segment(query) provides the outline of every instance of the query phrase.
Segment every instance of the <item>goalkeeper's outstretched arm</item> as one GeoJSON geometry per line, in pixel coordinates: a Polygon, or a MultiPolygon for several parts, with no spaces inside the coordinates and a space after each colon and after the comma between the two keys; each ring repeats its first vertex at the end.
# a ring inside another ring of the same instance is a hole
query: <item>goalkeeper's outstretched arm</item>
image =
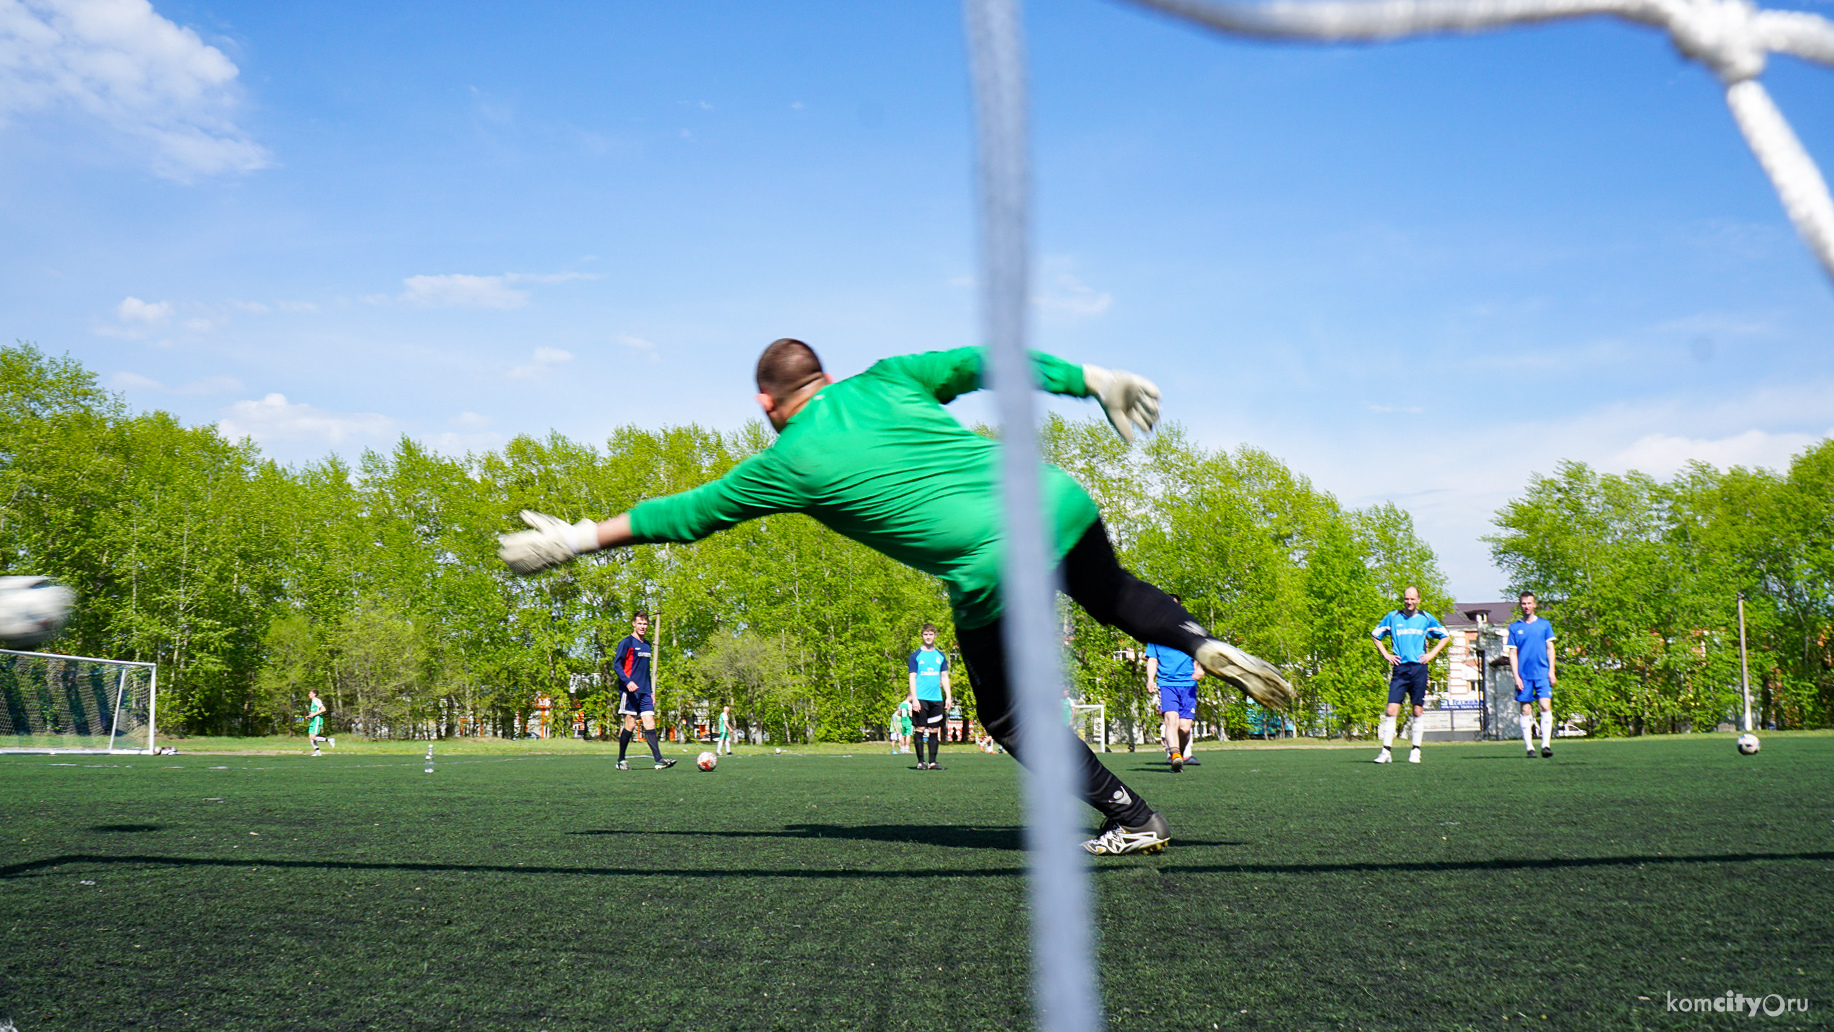
{"type": "Polygon", "coordinates": [[[499,555],[514,572],[526,575],[563,564],[581,554],[635,543],[629,515],[625,513],[600,522],[583,520],[576,524],[569,524],[557,518],[525,509],[520,515],[531,529],[499,536],[499,555]]]}

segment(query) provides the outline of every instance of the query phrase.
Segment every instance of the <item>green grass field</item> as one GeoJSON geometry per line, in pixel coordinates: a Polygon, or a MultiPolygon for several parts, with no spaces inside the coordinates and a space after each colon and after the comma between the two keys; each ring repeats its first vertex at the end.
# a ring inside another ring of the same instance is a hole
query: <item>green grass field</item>
{"type": "MultiPolygon", "coordinates": [[[[543,755],[500,746],[444,749],[431,777],[417,755],[368,746],[313,760],[297,754],[152,757],[0,757],[0,1014],[23,1032],[75,1029],[690,1030],[717,1029],[1004,1029],[1030,1026],[1022,845],[1015,767],[1007,757],[945,754],[946,771],[921,774],[875,745],[813,755],[746,750],[709,775],[688,766],[618,773],[602,748],[543,755]]],[[[1111,765],[1170,818],[1177,844],[1160,855],[1096,861],[1101,967],[1111,1029],[1574,1029],[1830,1027],[1834,1013],[1834,736],[1770,735],[1759,757],[1738,757],[1728,736],[1560,744],[1556,759],[1525,761],[1518,745],[1429,746],[1424,764],[1370,765],[1371,748],[1220,748],[1200,753],[1205,765],[1175,776],[1149,752],[1110,755],[1111,765]],[[1808,999],[1809,1012],[1753,1018],[1668,1012],[1666,999],[1728,993],[1808,999]]]]}

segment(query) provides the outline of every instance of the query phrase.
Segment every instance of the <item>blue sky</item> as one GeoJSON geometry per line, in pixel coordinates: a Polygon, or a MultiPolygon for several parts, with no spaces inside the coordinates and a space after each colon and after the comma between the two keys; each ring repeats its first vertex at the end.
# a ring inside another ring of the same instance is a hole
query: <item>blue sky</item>
{"type": "MultiPolygon", "coordinates": [[[[838,375],[888,354],[976,342],[968,96],[959,9],[954,3],[391,4],[0,0],[0,333],[77,357],[135,404],[249,436],[289,463],[390,445],[402,433],[454,454],[552,430],[593,441],[622,423],[739,425],[754,416],[748,370],[761,344],[788,334],[811,341],[838,375]]],[[[1029,5],[1037,182],[1035,343],[1068,358],[1137,370],[1165,388],[1165,412],[1207,445],[1265,447],[1352,506],[1390,499],[1412,511],[1462,598],[1495,597],[1503,586],[1480,539],[1495,508],[1564,458],[1667,475],[1688,459],[1776,466],[1834,429],[1834,290],[1797,240],[1709,77],[1648,30],[1601,20],[1368,48],[1228,41],[1110,1],[1059,0],[1029,5]]],[[[1813,155],[1834,166],[1834,71],[1776,58],[1762,79],[1813,155]]]]}

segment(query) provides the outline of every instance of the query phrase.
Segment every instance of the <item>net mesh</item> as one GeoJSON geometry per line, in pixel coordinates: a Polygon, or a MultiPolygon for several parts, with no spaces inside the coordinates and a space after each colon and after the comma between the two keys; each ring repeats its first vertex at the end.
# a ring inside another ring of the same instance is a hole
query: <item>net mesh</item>
{"type": "Polygon", "coordinates": [[[0,650],[0,751],[150,750],[153,720],[154,666],[78,657],[0,650]]]}

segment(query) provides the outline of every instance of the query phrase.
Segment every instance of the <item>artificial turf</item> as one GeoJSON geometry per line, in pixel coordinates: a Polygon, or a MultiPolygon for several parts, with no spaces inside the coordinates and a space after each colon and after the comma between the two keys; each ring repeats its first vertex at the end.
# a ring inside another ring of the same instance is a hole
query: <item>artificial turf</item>
{"type": "MultiPolygon", "coordinates": [[[[692,769],[614,771],[611,755],[444,751],[431,777],[414,755],[95,757],[0,756],[0,1016],[24,1032],[72,1029],[642,1029],[1001,1029],[1030,1027],[1023,847],[1013,763],[1005,757],[946,752],[945,771],[920,773],[877,746],[846,756],[743,751],[709,775],[692,769]]],[[[1209,749],[1201,767],[1174,776],[1152,752],[1110,754],[1109,763],[1171,819],[1176,844],[1162,854],[1094,862],[1106,1018],[1112,1029],[1605,1029],[1734,1027],[1753,1019],[1669,1011],[1669,999],[1771,994],[1808,1001],[1809,1010],[1754,1019],[1763,1028],[1828,1027],[1834,1014],[1834,737],[1770,735],[1758,757],[1736,756],[1729,737],[1563,743],[1554,760],[1526,760],[1519,745],[1428,746],[1425,764],[1372,765],[1368,748],[1209,749]]]]}

